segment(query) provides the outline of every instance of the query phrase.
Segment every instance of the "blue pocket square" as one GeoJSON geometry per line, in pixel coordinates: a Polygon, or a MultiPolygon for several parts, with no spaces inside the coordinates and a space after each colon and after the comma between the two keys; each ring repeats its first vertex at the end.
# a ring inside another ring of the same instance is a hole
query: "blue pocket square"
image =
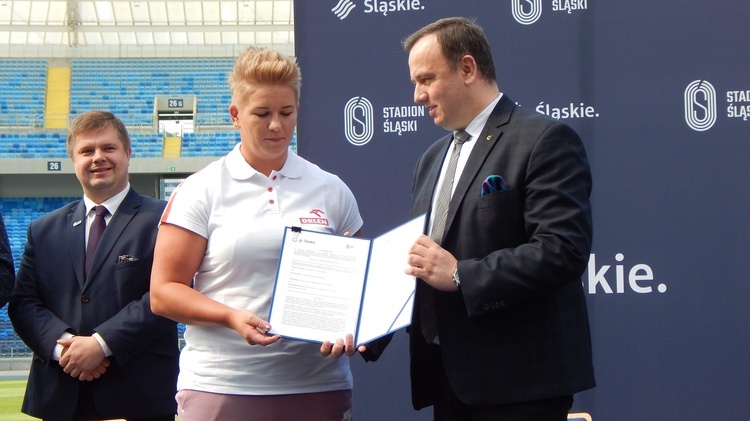
{"type": "Polygon", "coordinates": [[[506,183],[504,179],[499,175],[490,175],[483,181],[482,185],[481,196],[486,195],[494,193],[494,192],[507,190],[509,187],[506,183]]]}

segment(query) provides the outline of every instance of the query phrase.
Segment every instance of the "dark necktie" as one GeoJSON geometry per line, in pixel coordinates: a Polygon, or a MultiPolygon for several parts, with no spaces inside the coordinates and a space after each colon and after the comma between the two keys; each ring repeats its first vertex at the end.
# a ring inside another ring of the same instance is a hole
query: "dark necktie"
{"type": "Polygon", "coordinates": [[[96,215],[90,227],[85,263],[85,275],[87,276],[90,268],[91,262],[102,235],[106,227],[105,216],[109,214],[107,208],[101,205],[93,207],[96,215]]]}
{"type": "MultiPolygon", "coordinates": [[[[437,199],[433,213],[433,222],[430,236],[436,243],[440,244],[444,233],[451,196],[457,165],[458,159],[462,145],[470,138],[470,134],[464,131],[459,131],[454,136],[454,144],[443,181],[438,191],[437,199]]],[[[420,312],[421,330],[427,342],[432,343],[437,336],[436,317],[434,306],[434,302],[433,289],[425,285],[422,289],[423,298],[421,302],[420,312]]]]}

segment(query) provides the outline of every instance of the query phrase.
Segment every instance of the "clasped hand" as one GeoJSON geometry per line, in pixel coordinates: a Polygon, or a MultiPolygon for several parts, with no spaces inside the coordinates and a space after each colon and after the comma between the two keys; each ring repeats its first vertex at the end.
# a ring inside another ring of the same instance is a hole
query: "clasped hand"
{"type": "Polygon", "coordinates": [[[64,372],[81,381],[91,381],[102,376],[110,365],[109,359],[105,357],[104,352],[96,339],[90,336],[76,336],[59,340],[57,341],[63,348],[59,363],[64,372]]]}

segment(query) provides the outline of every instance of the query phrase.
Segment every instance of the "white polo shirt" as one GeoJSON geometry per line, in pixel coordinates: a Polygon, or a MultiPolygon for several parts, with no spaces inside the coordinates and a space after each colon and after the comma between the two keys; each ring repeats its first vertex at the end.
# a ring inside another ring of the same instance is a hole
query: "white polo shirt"
{"type": "MultiPolygon", "coordinates": [[[[284,167],[267,177],[253,169],[241,156],[238,144],[229,154],[189,177],[173,193],[161,221],[185,228],[207,239],[207,251],[196,275],[194,288],[208,297],[237,309],[248,309],[267,321],[284,229],[288,226],[300,226],[305,229],[340,234],[358,232],[363,223],[354,196],[342,180],[301,158],[290,150],[284,167]]],[[[319,344],[283,339],[267,347],[250,346],[234,329],[188,325],[185,334],[186,345],[181,354],[178,388],[229,394],[264,395],[302,393],[349,389],[353,386],[348,358],[323,358],[319,353],[319,344]]]]}

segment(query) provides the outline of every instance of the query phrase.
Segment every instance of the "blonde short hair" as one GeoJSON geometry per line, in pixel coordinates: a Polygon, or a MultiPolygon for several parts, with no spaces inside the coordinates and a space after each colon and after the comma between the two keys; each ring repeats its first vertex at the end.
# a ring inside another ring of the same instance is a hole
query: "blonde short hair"
{"type": "Polygon", "coordinates": [[[248,97],[254,93],[259,85],[286,85],[293,89],[297,101],[299,102],[301,82],[301,72],[295,58],[286,56],[276,51],[264,48],[251,46],[241,53],[235,62],[233,69],[229,76],[229,84],[233,104],[244,104],[248,97]]]}

